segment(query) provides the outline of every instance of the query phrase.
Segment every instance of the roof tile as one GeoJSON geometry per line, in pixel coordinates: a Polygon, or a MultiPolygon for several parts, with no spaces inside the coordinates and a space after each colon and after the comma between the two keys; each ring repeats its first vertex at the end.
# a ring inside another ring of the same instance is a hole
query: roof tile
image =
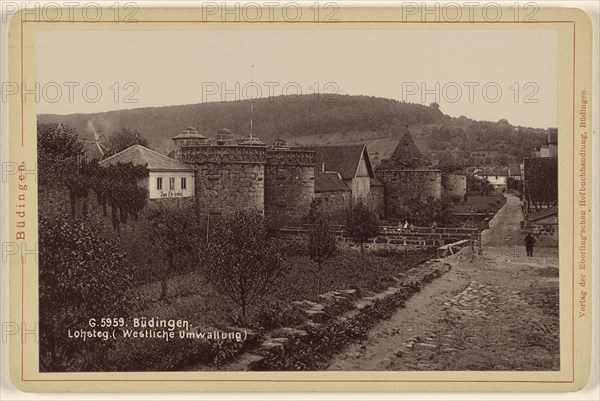
{"type": "MultiPolygon", "coordinates": [[[[320,170],[324,162],[324,170],[338,172],[344,180],[351,179],[355,177],[361,157],[366,148],[363,143],[358,145],[342,145],[320,146],[315,146],[303,147],[303,149],[311,150],[315,152],[315,163],[316,169],[320,170]]],[[[370,170],[369,160],[367,155],[367,164],[370,170]]]]}
{"type": "Polygon", "coordinates": [[[553,206],[548,208],[538,210],[528,215],[527,219],[531,222],[532,221],[534,221],[542,219],[558,213],[558,208],[557,206],[553,206]]]}
{"type": "Polygon", "coordinates": [[[98,164],[103,165],[113,165],[119,163],[131,163],[137,166],[144,166],[151,170],[167,170],[192,171],[193,167],[180,162],[138,144],[136,144],[118,153],[103,160],[98,164]]]}
{"type": "Polygon", "coordinates": [[[350,188],[346,185],[337,172],[329,171],[323,172],[317,172],[315,175],[315,193],[330,192],[351,192],[350,188]]]}

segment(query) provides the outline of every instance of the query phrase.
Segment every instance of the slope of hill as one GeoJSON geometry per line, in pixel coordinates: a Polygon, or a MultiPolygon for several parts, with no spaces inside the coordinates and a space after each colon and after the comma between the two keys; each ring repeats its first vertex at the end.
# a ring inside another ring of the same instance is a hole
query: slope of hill
{"type": "MultiPolygon", "coordinates": [[[[259,99],[254,104],[253,130],[265,143],[280,137],[288,138],[303,135],[324,134],[335,132],[379,130],[443,121],[445,117],[439,110],[421,105],[405,103],[387,99],[362,96],[320,96],[306,95],[293,99],[283,96],[259,99]]],[[[225,127],[242,136],[248,135],[250,128],[250,107],[248,102],[240,101],[133,109],[90,114],[56,115],[38,115],[38,122],[61,122],[75,129],[86,139],[93,137],[94,129],[105,134],[124,128],[135,129],[142,133],[157,150],[164,150],[172,145],[170,139],[187,126],[193,126],[207,136],[211,136],[220,128],[225,127]]]]}
{"type": "MultiPolygon", "coordinates": [[[[375,163],[389,156],[403,132],[409,126],[416,142],[423,152],[435,156],[438,152],[449,151],[462,160],[467,160],[473,152],[480,151],[484,161],[497,162],[522,158],[544,142],[543,130],[511,126],[505,119],[498,122],[478,122],[465,117],[455,118],[444,115],[436,104],[428,106],[375,97],[342,95],[330,96],[305,95],[293,98],[281,96],[256,100],[254,104],[253,133],[268,144],[280,137],[296,144],[366,143],[375,158],[375,163]]],[[[193,126],[206,136],[213,136],[218,129],[226,127],[242,137],[248,135],[250,130],[250,104],[245,101],[234,101],[121,110],[100,113],[61,115],[42,114],[37,117],[40,123],[60,122],[75,129],[84,141],[92,141],[96,131],[106,136],[123,128],[138,130],[147,140],[151,147],[161,152],[165,152],[172,148],[171,138],[178,134],[184,127],[193,126]]]]}

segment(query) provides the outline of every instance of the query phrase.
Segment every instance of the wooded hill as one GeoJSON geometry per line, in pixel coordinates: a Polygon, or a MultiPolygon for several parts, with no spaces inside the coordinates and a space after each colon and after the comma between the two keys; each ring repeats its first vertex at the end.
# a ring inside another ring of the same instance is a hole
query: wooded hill
{"type": "MultiPolygon", "coordinates": [[[[368,145],[375,141],[379,142],[378,158],[385,158],[389,148],[390,153],[404,131],[409,127],[422,151],[435,157],[445,150],[465,162],[475,154],[474,164],[480,150],[482,158],[478,163],[486,162],[495,163],[519,160],[544,143],[543,129],[514,127],[505,120],[497,122],[474,121],[465,117],[455,118],[443,114],[436,103],[428,106],[375,97],[340,95],[305,95],[293,98],[282,96],[259,99],[254,102],[253,133],[268,144],[278,138],[287,139],[290,143],[309,144],[364,142],[368,145]]],[[[219,128],[228,128],[237,135],[246,136],[250,133],[250,104],[246,101],[232,101],[121,110],[100,113],[63,115],[43,114],[38,116],[38,123],[60,122],[75,129],[84,141],[93,140],[95,129],[106,138],[113,132],[126,128],[139,131],[153,149],[166,153],[173,145],[171,139],[186,127],[192,126],[205,135],[213,136],[219,128]]]]}

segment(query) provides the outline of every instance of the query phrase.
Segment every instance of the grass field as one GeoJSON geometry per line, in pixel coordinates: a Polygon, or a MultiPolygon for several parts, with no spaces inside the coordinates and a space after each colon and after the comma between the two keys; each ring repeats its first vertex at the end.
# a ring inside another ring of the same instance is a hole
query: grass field
{"type": "MultiPolygon", "coordinates": [[[[378,292],[393,284],[392,276],[416,266],[434,256],[430,251],[411,251],[392,253],[385,257],[366,253],[362,258],[359,252],[345,251],[325,263],[320,273],[321,281],[321,291],[318,290],[317,281],[319,274],[316,265],[309,260],[308,256],[292,256],[287,258],[288,269],[285,274],[277,278],[268,294],[250,312],[250,320],[255,318],[262,305],[288,305],[294,301],[307,299],[315,301],[320,293],[351,288],[359,289],[363,293],[378,292]]],[[[200,272],[196,271],[172,277],[169,281],[170,298],[166,301],[158,301],[161,289],[159,281],[141,285],[138,290],[144,306],[141,315],[187,319],[194,325],[207,328],[230,323],[235,320],[239,309],[225,295],[217,293],[213,287],[205,283],[200,272]]]]}

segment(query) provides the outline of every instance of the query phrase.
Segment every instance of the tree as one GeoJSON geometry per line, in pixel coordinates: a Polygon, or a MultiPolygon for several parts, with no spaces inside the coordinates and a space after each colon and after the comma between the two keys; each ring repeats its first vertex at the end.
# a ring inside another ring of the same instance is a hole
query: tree
{"type": "Polygon", "coordinates": [[[438,164],[438,168],[444,172],[453,172],[461,169],[462,167],[460,163],[456,159],[452,153],[446,150],[441,152],[439,158],[438,164]]]}
{"type": "Polygon", "coordinates": [[[524,192],[524,186],[522,181],[521,180],[517,180],[511,177],[507,177],[507,185],[508,189],[509,189],[522,193],[524,192]]]}
{"type": "Polygon", "coordinates": [[[369,239],[379,234],[379,226],[377,216],[360,200],[356,205],[349,210],[346,216],[346,229],[349,235],[360,243],[361,256],[363,254],[364,248],[364,243],[369,239]]]}
{"type": "Polygon", "coordinates": [[[331,231],[329,223],[323,214],[318,209],[318,202],[312,201],[306,221],[311,225],[308,240],[308,249],[310,259],[317,264],[318,271],[317,284],[318,292],[321,293],[321,284],[322,264],[335,255],[337,247],[335,234],[331,231]]]}
{"type": "Polygon", "coordinates": [[[113,132],[109,137],[107,141],[107,147],[111,155],[126,149],[131,146],[138,144],[147,147],[149,142],[136,130],[132,130],[128,128],[121,128],[121,130],[113,132]]]}
{"type": "Polygon", "coordinates": [[[481,195],[486,196],[494,190],[493,185],[488,181],[486,179],[469,174],[467,177],[467,195],[481,195]]]}
{"type": "Polygon", "coordinates": [[[216,226],[210,237],[206,248],[205,261],[203,268],[206,280],[217,288],[220,293],[227,297],[240,307],[240,318],[246,322],[248,308],[254,304],[270,287],[275,279],[285,272],[286,266],[283,259],[283,247],[280,242],[268,236],[266,224],[262,213],[258,211],[247,211],[241,210],[226,219],[216,226]]]}
{"type": "Polygon", "coordinates": [[[77,132],[66,125],[51,123],[44,124],[38,122],[37,129],[38,157],[38,164],[39,182],[42,184],[60,181],[61,177],[68,175],[77,170],[77,161],[80,156],[84,154],[84,145],[78,138],[77,132]]]}
{"type": "Polygon", "coordinates": [[[91,190],[96,193],[98,201],[103,207],[104,215],[107,216],[106,207],[108,203],[112,209],[111,217],[114,228],[120,236],[120,223],[126,223],[129,215],[136,217],[145,205],[147,196],[147,189],[138,186],[139,180],[148,176],[148,171],[146,167],[120,163],[103,167],[99,166],[97,161],[85,162],[80,157],[84,152],[82,143],[78,140],[77,133],[68,127],[61,124],[38,124],[38,165],[41,184],[50,184],[63,188],[68,191],[71,205],[71,217],[76,218],[76,203],[78,199],[84,199],[82,213],[84,217],[87,213],[88,196],[91,190]]]}
{"type": "Polygon", "coordinates": [[[168,300],[168,280],[174,273],[183,271],[186,266],[194,262],[189,260],[193,255],[197,255],[195,251],[201,248],[197,245],[201,242],[199,224],[197,218],[192,209],[171,203],[160,203],[150,207],[146,213],[148,225],[147,235],[150,242],[160,250],[166,263],[163,273],[161,284],[161,294],[159,300],[168,300]]]}
{"type": "Polygon", "coordinates": [[[91,338],[85,341],[71,340],[67,337],[69,331],[73,332],[90,327],[88,322],[91,317],[127,317],[135,305],[130,297],[131,285],[131,278],[125,262],[125,256],[118,243],[106,240],[84,222],[60,217],[52,218],[41,212],[39,219],[39,253],[40,371],[73,371],[100,370],[107,350],[114,343],[100,338],[91,338]]]}
{"type": "Polygon", "coordinates": [[[452,222],[452,210],[451,212],[452,203],[448,198],[436,199],[430,197],[424,200],[416,199],[408,199],[403,204],[400,213],[400,221],[407,220],[417,226],[429,226],[434,222],[442,226],[446,226],[452,222]]]}
{"type": "Polygon", "coordinates": [[[38,123],[37,127],[38,153],[58,159],[63,159],[80,156],[84,153],[84,145],[79,139],[77,132],[71,128],[65,125],[52,123],[38,123]]]}

